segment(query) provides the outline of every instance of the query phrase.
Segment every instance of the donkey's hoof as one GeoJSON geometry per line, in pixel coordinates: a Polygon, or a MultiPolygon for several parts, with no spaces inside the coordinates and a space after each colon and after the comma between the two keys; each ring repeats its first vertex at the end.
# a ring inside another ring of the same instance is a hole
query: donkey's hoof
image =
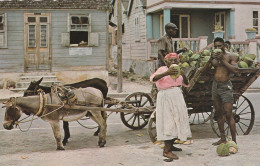
{"type": "Polygon", "coordinates": [[[67,146],[66,145],[68,141],[68,139],[64,139],[62,142],[63,146],[67,146]]]}
{"type": "Polygon", "coordinates": [[[106,141],[103,142],[99,141],[98,143],[99,147],[104,147],[106,143],[106,141]]]}
{"type": "Polygon", "coordinates": [[[63,147],[57,147],[57,150],[65,150],[65,148],[63,147]]]}

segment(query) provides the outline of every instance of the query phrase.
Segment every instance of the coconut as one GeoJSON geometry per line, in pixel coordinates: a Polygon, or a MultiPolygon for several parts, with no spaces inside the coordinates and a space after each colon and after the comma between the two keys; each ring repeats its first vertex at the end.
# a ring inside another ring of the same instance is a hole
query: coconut
{"type": "Polygon", "coordinates": [[[218,55],[215,54],[220,53],[223,51],[220,49],[214,49],[212,52],[211,56],[215,59],[219,59],[218,55]]]}
{"type": "Polygon", "coordinates": [[[210,56],[210,51],[208,50],[204,50],[201,52],[201,56],[204,56],[202,57],[206,56],[210,56]]]}
{"type": "Polygon", "coordinates": [[[247,63],[248,65],[249,66],[253,64],[254,60],[253,60],[249,57],[245,56],[247,57],[244,57],[243,61],[247,63]]]}
{"type": "Polygon", "coordinates": [[[180,66],[186,68],[191,66],[186,62],[185,62],[180,66]]]}
{"type": "Polygon", "coordinates": [[[197,61],[191,61],[190,64],[190,66],[195,66],[197,63],[197,61]]]}
{"type": "Polygon", "coordinates": [[[246,57],[248,57],[252,59],[253,60],[255,60],[256,56],[255,54],[247,54],[246,57]]]}
{"type": "Polygon", "coordinates": [[[175,75],[171,75],[171,78],[175,79],[179,77],[181,73],[179,65],[175,64],[173,64],[170,66],[170,70],[172,68],[177,69],[178,73],[175,75]]]}
{"type": "Polygon", "coordinates": [[[244,61],[240,61],[238,64],[239,67],[242,68],[248,68],[248,64],[245,62],[244,61]]]}
{"type": "Polygon", "coordinates": [[[189,57],[193,55],[193,51],[192,50],[188,50],[184,52],[183,51],[182,55],[188,55],[189,57]]]}
{"type": "Polygon", "coordinates": [[[228,156],[229,154],[229,146],[226,144],[225,143],[221,143],[221,144],[217,146],[217,150],[216,150],[219,156],[228,156]]]}
{"type": "Polygon", "coordinates": [[[195,61],[199,59],[200,58],[200,54],[194,54],[190,57],[190,61],[195,61]]]}
{"type": "Polygon", "coordinates": [[[181,63],[188,62],[189,60],[189,56],[185,54],[182,54],[180,58],[181,63]]]}
{"type": "Polygon", "coordinates": [[[202,61],[208,61],[210,58],[210,56],[207,56],[203,57],[202,61]]]}
{"type": "Polygon", "coordinates": [[[236,143],[233,141],[231,140],[226,143],[227,144],[229,148],[229,152],[233,154],[237,153],[238,149],[238,147],[236,143]]]}
{"type": "Polygon", "coordinates": [[[238,53],[233,53],[234,56],[236,56],[237,60],[240,60],[240,57],[238,53]]]}
{"type": "Polygon", "coordinates": [[[200,67],[201,67],[205,66],[208,61],[201,61],[200,63],[200,67]]]}

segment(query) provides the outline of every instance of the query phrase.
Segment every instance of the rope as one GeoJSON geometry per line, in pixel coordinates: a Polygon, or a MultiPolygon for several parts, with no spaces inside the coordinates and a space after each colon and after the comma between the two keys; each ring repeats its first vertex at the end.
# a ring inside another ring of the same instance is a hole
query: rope
{"type": "MultiPolygon", "coordinates": [[[[19,124],[17,124],[18,127],[21,132],[26,132],[31,128],[33,120],[31,120],[30,126],[25,130],[22,130],[19,124]]],[[[25,118],[23,119],[25,119],[29,117],[29,116],[25,118]]],[[[33,119],[34,115],[32,118],[33,119]]]]}

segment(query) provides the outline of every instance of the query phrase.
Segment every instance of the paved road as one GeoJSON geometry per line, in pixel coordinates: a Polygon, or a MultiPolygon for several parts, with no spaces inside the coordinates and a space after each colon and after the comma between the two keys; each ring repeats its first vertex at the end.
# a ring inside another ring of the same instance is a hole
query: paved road
{"type": "MultiPolygon", "coordinates": [[[[119,114],[113,113],[108,119],[107,143],[105,148],[99,148],[97,145],[98,138],[93,136],[94,130],[85,129],[76,122],[70,123],[71,137],[65,151],[56,151],[56,144],[49,124],[39,119],[33,122],[32,126],[28,132],[22,132],[17,129],[10,131],[4,130],[0,124],[0,166],[11,165],[44,165],[48,166],[57,165],[73,166],[84,165],[157,165],[207,165],[239,165],[244,166],[249,165],[256,166],[260,161],[259,157],[260,155],[260,102],[260,93],[248,93],[244,95],[248,97],[253,104],[255,109],[255,124],[249,136],[239,136],[238,141],[240,149],[238,154],[227,157],[220,157],[215,153],[216,148],[210,144],[218,139],[216,137],[209,123],[201,125],[195,125],[191,126],[194,142],[192,145],[178,145],[183,148],[183,152],[178,152],[180,160],[169,163],[163,161],[164,158],[161,156],[162,150],[160,146],[152,144],[149,139],[147,132],[147,127],[141,130],[136,131],[129,129],[121,122],[119,114]]],[[[0,107],[0,122],[3,123],[4,109],[0,107]]],[[[88,120],[86,123],[92,126],[96,126],[92,121],[88,120]]],[[[21,126],[25,130],[30,124],[25,124],[21,126]]]]}

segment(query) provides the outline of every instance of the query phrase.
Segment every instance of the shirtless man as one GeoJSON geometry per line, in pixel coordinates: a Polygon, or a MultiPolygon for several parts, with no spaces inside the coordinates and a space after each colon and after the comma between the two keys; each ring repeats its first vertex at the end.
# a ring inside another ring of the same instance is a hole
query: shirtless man
{"type": "Polygon", "coordinates": [[[225,51],[225,47],[224,40],[221,38],[216,38],[214,41],[214,45],[215,49],[220,49],[223,51],[221,52],[213,55],[210,59],[209,67],[211,68],[211,64],[215,67],[215,71],[214,76],[212,87],[212,98],[214,106],[216,113],[218,125],[220,132],[220,136],[221,136],[220,140],[212,144],[214,145],[218,145],[226,141],[225,133],[224,128],[224,124],[226,120],[230,128],[232,139],[235,143],[236,141],[236,131],[234,118],[232,113],[234,98],[233,100],[233,95],[232,84],[230,80],[230,74],[233,73],[237,73],[238,71],[237,58],[229,53],[225,51]]]}

